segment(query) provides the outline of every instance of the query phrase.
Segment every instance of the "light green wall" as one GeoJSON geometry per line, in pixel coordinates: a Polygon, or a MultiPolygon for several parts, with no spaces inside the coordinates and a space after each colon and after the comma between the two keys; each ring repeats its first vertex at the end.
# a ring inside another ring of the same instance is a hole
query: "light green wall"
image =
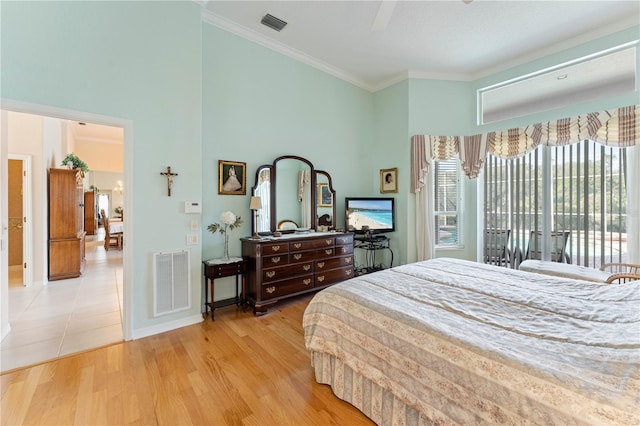
{"type": "Polygon", "coordinates": [[[125,179],[133,193],[132,204],[127,207],[127,219],[133,221],[133,235],[127,239],[132,257],[124,260],[132,265],[133,307],[133,328],[139,330],[199,313],[201,253],[199,247],[191,252],[193,307],[188,312],[153,318],[152,252],[184,248],[190,217],[183,212],[184,201],[198,200],[202,197],[201,142],[201,25],[200,6],[190,1],[70,2],[66,1],[14,2],[2,1],[1,17],[2,99],[30,103],[130,120],[134,123],[130,151],[134,167],[125,172],[125,179]],[[166,195],[166,180],[158,174],[169,165],[179,174],[174,183],[172,198],[166,195]]]}
{"type": "MultiPolygon", "coordinates": [[[[240,229],[232,231],[230,243],[230,255],[239,255],[241,251],[240,237],[249,236],[251,231],[249,203],[250,191],[254,183],[256,170],[260,165],[272,163],[275,158],[284,155],[296,155],[310,160],[316,169],[324,170],[331,174],[336,194],[338,226],[344,226],[344,196],[369,192],[370,184],[367,165],[362,160],[372,155],[367,146],[372,144],[373,128],[373,95],[348,83],[266,48],[205,23],[203,29],[203,146],[201,163],[204,183],[203,198],[203,225],[218,222],[221,212],[230,210],[247,220],[240,229]],[[217,169],[219,160],[247,162],[247,196],[219,195],[217,189],[217,169]]],[[[203,258],[221,257],[223,251],[223,237],[204,231],[203,238],[203,258]]],[[[220,299],[235,296],[232,279],[220,280],[220,299]]]]}
{"type": "MultiPolygon", "coordinates": [[[[193,246],[191,268],[194,308],[188,312],[152,319],[152,252],[183,248],[193,215],[183,214],[184,201],[203,201],[202,226],[219,221],[220,212],[230,210],[244,217],[245,225],[231,233],[231,254],[240,254],[239,237],[250,234],[249,195],[257,167],[285,154],[301,155],[332,175],[337,194],[338,224],[344,225],[344,196],[379,195],[379,168],[399,167],[399,188],[397,198],[398,230],[392,237],[397,264],[415,260],[414,197],[409,191],[410,165],[410,137],[415,134],[470,134],[491,129],[475,125],[475,92],[478,88],[638,38],[639,26],[474,82],[459,82],[410,79],[373,94],[287,57],[202,22],[198,3],[189,1],[67,2],[1,2],[2,99],[99,114],[131,121],[134,129],[129,154],[132,167],[124,173],[133,195],[127,216],[133,223],[133,235],[129,240],[132,270],[134,330],[144,330],[200,314],[201,259],[221,256],[223,243],[221,236],[202,231],[201,246],[193,246]],[[241,161],[247,164],[247,196],[217,195],[217,160],[241,161]],[[179,175],[174,182],[172,198],[166,197],[166,181],[158,175],[169,164],[179,175]]],[[[639,102],[638,92],[491,125],[497,129],[639,102]]],[[[475,181],[468,181],[466,194],[465,249],[448,255],[475,259],[475,181]]],[[[220,298],[230,297],[231,284],[223,281],[220,298]]]]}
{"type": "MultiPolygon", "coordinates": [[[[370,184],[367,193],[353,193],[352,196],[390,196],[396,198],[396,232],[389,234],[390,246],[394,253],[394,265],[406,263],[407,255],[407,226],[410,222],[407,215],[411,210],[407,208],[409,186],[410,182],[410,169],[409,164],[406,160],[410,154],[410,146],[406,143],[409,138],[408,131],[409,102],[409,82],[405,80],[392,86],[376,92],[374,96],[374,122],[375,136],[369,144],[371,148],[366,150],[367,156],[363,165],[370,184]],[[380,169],[397,168],[398,168],[398,193],[380,193],[380,169]]],[[[388,264],[389,260],[387,252],[383,251],[375,256],[387,256],[381,262],[388,264]]]]}

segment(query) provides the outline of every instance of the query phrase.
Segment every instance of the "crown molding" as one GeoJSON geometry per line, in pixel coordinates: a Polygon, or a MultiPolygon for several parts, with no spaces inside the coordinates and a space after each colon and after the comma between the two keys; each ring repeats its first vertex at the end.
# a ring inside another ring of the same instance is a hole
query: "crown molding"
{"type": "Polygon", "coordinates": [[[329,64],[300,51],[273,40],[255,31],[235,23],[207,10],[203,10],[202,15],[202,20],[206,23],[210,24],[243,38],[296,60],[338,78],[370,92],[375,91],[373,87],[355,76],[329,64]]]}

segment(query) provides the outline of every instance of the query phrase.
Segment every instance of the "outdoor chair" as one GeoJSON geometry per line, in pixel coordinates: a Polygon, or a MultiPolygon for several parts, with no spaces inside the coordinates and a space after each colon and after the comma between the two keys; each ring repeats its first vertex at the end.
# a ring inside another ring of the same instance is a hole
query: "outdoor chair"
{"type": "MultiPolygon", "coordinates": [[[[566,249],[570,234],[570,231],[553,231],[551,234],[551,261],[561,263],[571,263],[571,258],[566,249]]],[[[530,237],[524,259],[525,260],[531,259],[538,260],[542,260],[542,248],[543,244],[541,231],[531,231],[530,237]]]]}
{"type": "Polygon", "coordinates": [[[506,265],[510,263],[511,254],[508,248],[508,243],[511,231],[510,229],[485,229],[484,236],[484,263],[498,265],[506,265]]]}

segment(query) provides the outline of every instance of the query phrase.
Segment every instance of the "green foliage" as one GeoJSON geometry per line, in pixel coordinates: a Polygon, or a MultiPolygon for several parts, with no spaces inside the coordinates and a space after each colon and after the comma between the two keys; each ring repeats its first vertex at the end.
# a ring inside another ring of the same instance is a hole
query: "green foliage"
{"type": "Polygon", "coordinates": [[[72,153],[67,154],[67,156],[63,159],[61,164],[62,166],[66,166],[69,161],[73,164],[73,168],[82,170],[84,172],[88,172],[89,170],[87,164],[83,161],[76,155],[72,152],[72,153]]]}
{"type": "Polygon", "coordinates": [[[236,216],[235,222],[229,225],[222,223],[224,224],[214,223],[207,226],[208,231],[214,234],[219,231],[223,236],[228,230],[232,230],[239,227],[243,222],[240,216],[236,216]]]}

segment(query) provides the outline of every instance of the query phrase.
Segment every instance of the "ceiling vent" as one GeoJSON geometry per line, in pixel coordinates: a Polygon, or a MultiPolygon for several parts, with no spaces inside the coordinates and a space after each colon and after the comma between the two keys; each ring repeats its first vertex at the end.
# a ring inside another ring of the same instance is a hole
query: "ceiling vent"
{"type": "Polygon", "coordinates": [[[262,24],[275,30],[279,32],[288,24],[284,21],[276,17],[269,14],[267,14],[262,17],[261,22],[262,24]]]}

